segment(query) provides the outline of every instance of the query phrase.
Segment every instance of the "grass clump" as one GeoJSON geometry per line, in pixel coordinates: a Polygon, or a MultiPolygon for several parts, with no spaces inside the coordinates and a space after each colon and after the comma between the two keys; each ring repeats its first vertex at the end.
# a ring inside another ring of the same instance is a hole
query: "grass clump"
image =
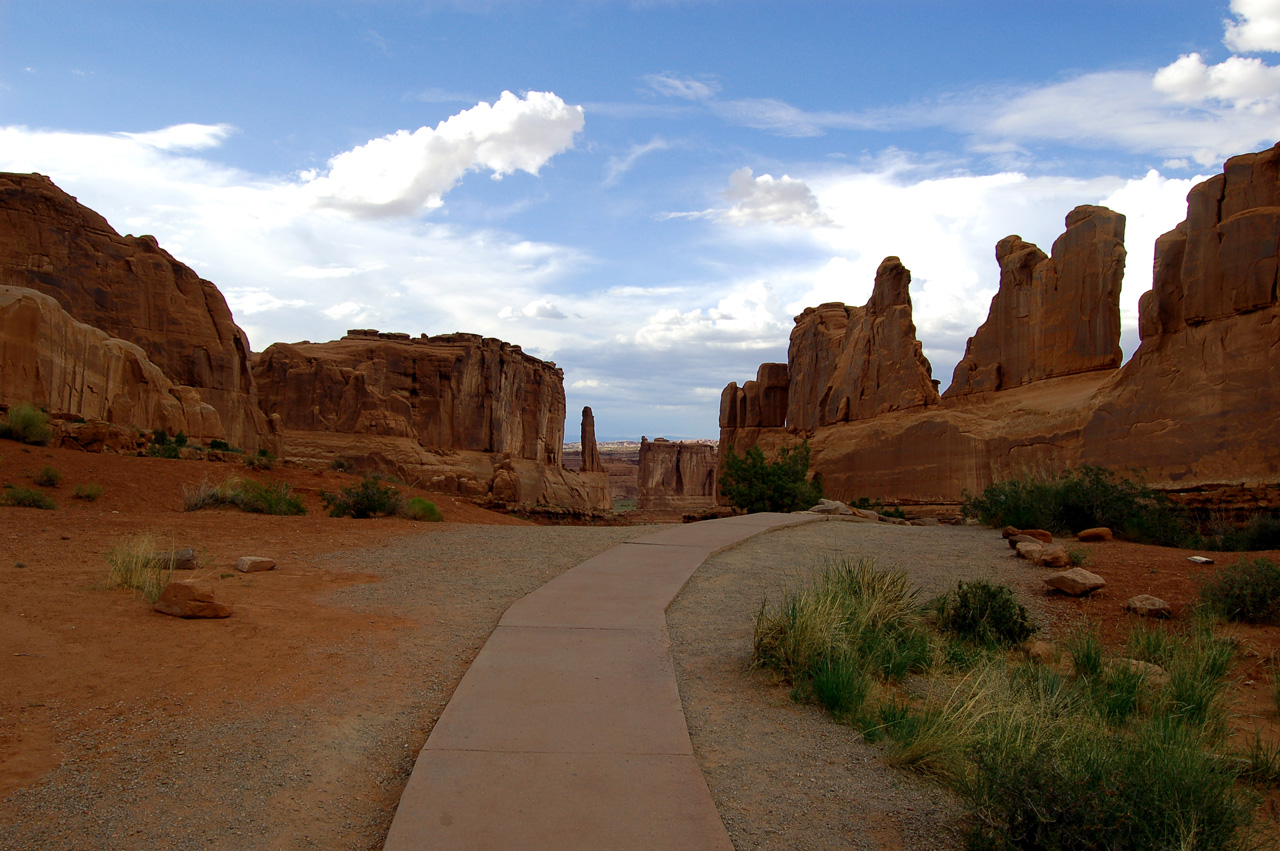
{"type": "Polygon", "coordinates": [[[942,596],[937,603],[937,621],[940,628],[966,640],[990,646],[1008,646],[1022,643],[1036,631],[1025,607],[1014,599],[1011,588],[979,580],[971,582],[959,582],[954,590],[942,596]]]}
{"type": "Polygon", "coordinates": [[[56,487],[62,481],[62,475],[57,469],[49,465],[45,465],[33,478],[34,483],[41,487],[56,487]]]}
{"type": "Polygon", "coordinates": [[[335,456],[330,463],[330,469],[337,472],[351,473],[355,472],[355,464],[352,460],[338,456],[335,456]]]}
{"type": "Polygon", "coordinates": [[[1280,566],[1265,558],[1244,559],[1223,568],[1214,578],[1202,581],[1199,591],[1200,604],[1206,610],[1227,620],[1273,624],[1280,623],[1280,566]]]}
{"type": "Polygon", "coordinates": [[[33,405],[24,403],[13,406],[8,410],[5,421],[0,422],[0,438],[8,439],[32,445],[46,445],[52,435],[48,415],[33,405]]]}
{"type": "Polygon", "coordinates": [[[255,455],[245,457],[245,466],[251,469],[256,470],[264,471],[273,469],[276,456],[265,448],[260,448],[255,455]]]}
{"type": "Polygon", "coordinates": [[[265,481],[247,480],[231,477],[220,484],[214,484],[206,480],[196,487],[184,489],[183,509],[189,511],[225,506],[233,507],[247,512],[283,516],[295,516],[307,514],[305,505],[288,483],[281,481],[265,481]]]}
{"type": "Polygon", "coordinates": [[[105,555],[110,567],[106,583],[108,588],[128,588],[139,592],[150,602],[154,603],[168,584],[174,571],[174,558],[171,552],[159,552],[154,538],[143,535],[123,540],[113,545],[105,555]]]}
{"type": "Polygon", "coordinates": [[[82,484],[76,486],[73,494],[74,498],[91,502],[95,501],[103,495],[104,491],[101,485],[93,484],[82,484]]]}
{"type": "Polygon", "coordinates": [[[731,444],[725,456],[724,471],[720,480],[721,492],[731,504],[750,513],[763,512],[789,512],[806,510],[819,502],[823,494],[821,478],[818,474],[811,480],[806,479],[810,463],[810,450],[807,440],[797,447],[785,447],[779,450],[774,461],[767,461],[761,449],[753,446],[741,457],[736,455],[731,444]]]}
{"type": "Polygon", "coordinates": [[[41,491],[33,488],[6,484],[0,495],[0,505],[15,507],[26,507],[47,510],[52,510],[56,508],[56,504],[53,499],[41,491]]]}
{"type": "Polygon", "coordinates": [[[421,497],[412,497],[402,504],[399,510],[401,515],[411,520],[429,522],[440,522],[444,519],[442,514],[433,502],[421,497]]]}
{"type": "Polygon", "coordinates": [[[320,498],[331,517],[350,517],[360,519],[383,515],[395,515],[401,504],[401,497],[397,489],[389,485],[385,485],[375,477],[366,477],[361,483],[341,488],[340,493],[336,494],[321,491],[320,498]]]}

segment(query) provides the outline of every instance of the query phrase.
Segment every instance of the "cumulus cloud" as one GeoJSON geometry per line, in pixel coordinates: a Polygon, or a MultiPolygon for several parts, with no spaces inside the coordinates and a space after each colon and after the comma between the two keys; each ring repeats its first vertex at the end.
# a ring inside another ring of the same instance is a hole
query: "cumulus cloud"
{"type": "Polygon", "coordinates": [[[430,127],[395,132],[330,158],[326,173],[311,178],[305,186],[320,205],[363,216],[405,216],[442,205],[444,196],[467,172],[488,170],[495,179],[521,170],[534,175],[554,156],[570,148],[585,122],[583,108],[569,105],[553,93],[529,92],[522,98],[505,91],[494,104],[481,103],[430,127]]]}
{"type": "Polygon", "coordinates": [[[1211,66],[1206,64],[1199,53],[1192,53],[1159,70],[1152,79],[1154,88],[1181,103],[1198,104],[1208,101],[1217,101],[1260,114],[1274,114],[1280,99],[1280,67],[1268,66],[1259,59],[1233,56],[1221,63],[1211,66]]]}
{"type": "Polygon", "coordinates": [[[710,77],[691,78],[669,73],[647,75],[643,78],[653,91],[665,96],[674,97],[692,101],[706,101],[718,94],[721,88],[719,82],[710,77]]]}
{"type": "Polygon", "coordinates": [[[789,335],[791,318],[769,283],[765,281],[755,281],[744,288],[728,294],[713,308],[696,308],[685,311],[675,308],[663,308],[649,316],[635,333],[621,337],[619,342],[632,343],[646,349],[669,350],[695,343],[702,347],[738,349],[758,349],[774,345],[789,335]]]}
{"type": "Polygon", "coordinates": [[[1230,7],[1236,17],[1236,21],[1224,21],[1226,30],[1224,42],[1232,51],[1244,53],[1255,52],[1280,52],[1280,2],[1276,0],[1232,0],[1230,7]]]}
{"type": "Polygon", "coordinates": [[[540,319],[562,320],[567,318],[565,314],[548,299],[544,297],[530,302],[522,308],[516,308],[509,306],[504,306],[499,312],[499,317],[505,319],[540,319]]]}
{"type": "Polygon", "coordinates": [[[785,175],[776,179],[767,174],[755,177],[751,168],[743,167],[730,174],[730,187],[721,196],[733,205],[721,215],[724,220],[740,226],[765,223],[808,228],[829,226],[834,223],[821,209],[809,186],[803,181],[785,175]]]}

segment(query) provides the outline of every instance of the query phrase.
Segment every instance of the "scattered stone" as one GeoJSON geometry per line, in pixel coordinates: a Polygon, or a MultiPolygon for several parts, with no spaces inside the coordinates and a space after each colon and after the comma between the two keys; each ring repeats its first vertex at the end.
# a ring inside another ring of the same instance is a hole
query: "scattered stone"
{"type": "Polygon", "coordinates": [[[251,556],[244,556],[238,558],[235,565],[235,569],[240,572],[246,573],[268,571],[275,568],[276,562],[272,559],[263,557],[251,556]]]}
{"type": "Polygon", "coordinates": [[[852,515],[853,511],[848,505],[834,500],[825,499],[821,499],[817,504],[808,509],[808,513],[824,515],[852,515]]]}
{"type": "Polygon", "coordinates": [[[1201,556],[1191,556],[1187,560],[1200,565],[1210,565],[1214,564],[1214,560],[1210,558],[1201,556]]]}
{"type": "Polygon", "coordinates": [[[171,563],[174,570],[197,570],[197,558],[194,548],[189,548],[167,552],[158,552],[150,554],[148,560],[167,566],[171,563]]]}
{"type": "Polygon", "coordinates": [[[1036,529],[1030,530],[1021,530],[1021,535],[1033,538],[1045,544],[1050,544],[1054,541],[1051,533],[1045,530],[1036,529]]]}
{"type": "Polygon", "coordinates": [[[1106,586],[1104,578],[1078,567],[1063,572],[1052,574],[1043,580],[1051,588],[1072,596],[1084,596],[1106,586]]]}
{"type": "Polygon", "coordinates": [[[923,527],[930,526],[937,526],[941,524],[937,518],[927,517],[922,518],[916,518],[909,521],[910,525],[923,527]]]}
{"type": "Polygon", "coordinates": [[[1144,617],[1167,618],[1172,617],[1172,610],[1167,602],[1152,595],[1142,594],[1130,598],[1124,605],[1124,609],[1144,617]]]}
{"type": "Polygon", "coordinates": [[[1041,547],[1039,551],[1031,555],[1031,560],[1038,566],[1053,568],[1064,568],[1070,566],[1070,558],[1065,549],[1060,545],[1055,544],[1041,547]]]}
{"type": "Polygon", "coordinates": [[[1081,531],[1076,536],[1078,541],[1083,542],[1105,542],[1113,540],[1113,531],[1106,527],[1096,527],[1081,531]]]}
{"type": "Polygon", "coordinates": [[[1044,548],[1042,544],[1037,541],[1030,540],[1020,542],[1015,545],[1015,550],[1018,557],[1034,561],[1036,557],[1044,548]]]}
{"type": "Polygon", "coordinates": [[[155,611],[182,618],[225,618],[231,615],[232,611],[230,606],[216,601],[213,588],[206,583],[194,581],[179,581],[170,583],[163,591],[153,607],[155,611]]]}

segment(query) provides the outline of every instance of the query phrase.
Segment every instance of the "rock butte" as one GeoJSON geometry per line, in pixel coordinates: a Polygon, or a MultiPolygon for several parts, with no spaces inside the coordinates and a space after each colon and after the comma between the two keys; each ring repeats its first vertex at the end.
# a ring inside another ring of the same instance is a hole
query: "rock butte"
{"type": "Polygon", "coordinates": [[[753,382],[725,387],[720,410],[721,444],[739,453],[756,444],[768,453],[807,438],[828,496],[849,500],[864,497],[915,503],[953,504],[993,482],[1030,469],[1052,470],[1083,464],[1143,469],[1149,483],[1203,500],[1205,492],[1253,506],[1280,505],[1280,398],[1280,302],[1276,299],[1280,235],[1280,146],[1232,158],[1221,173],[1190,190],[1186,221],[1156,241],[1153,288],[1140,300],[1140,346],[1129,361],[1120,367],[1118,297],[1125,256],[1123,216],[1098,206],[1072,210],[1050,256],[1013,235],[996,246],[1001,281],[986,321],[969,341],[950,387],[939,398],[927,381],[931,370],[915,338],[906,273],[897,258],[885,259],[866,307],[823,304],[797,316],[786,364],[763,364],[753,382]]]}
{"type": "Polygon", "coordinates": [[[662,510],[691,511],[715,505],[718,493],[717,480],[718,461],[716,447],[703,443],[674,442],[661,438],[650,441],[642,438],[639,456],[638,484],[639,490],[638,507],[643,510],[662,510]]]}

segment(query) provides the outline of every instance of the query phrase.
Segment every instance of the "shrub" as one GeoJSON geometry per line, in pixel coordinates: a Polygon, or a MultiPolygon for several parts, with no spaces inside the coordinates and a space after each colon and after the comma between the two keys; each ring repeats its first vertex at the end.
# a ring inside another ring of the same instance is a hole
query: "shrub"
{"type": "Polygon", "coordinates": [[[443,521],[443,516],[434,503],[421,497],[413,497],[400,507],[400,512],[402,516],[415,521],[438,522],[443,521]]]}
{"type": "Polygon", "coordinates": [[[153,430],[151,441],[152,445],[163,446],[169,444],[169,438],[166,430],[162,428],[153,430]]]}
{"type": "Polygon", "coordinates": [[[1199,591],[1200,603],[1206,610],[1226,619],[1254,623],[1280,623],[1280,567],[1265,558],[1243,560],[1225,567],[1212,579],[1202,580],[1199,591]]]}
{"type": "Polygon", "coordinates": [[[339,494],[331,494],[321,490],[320,499],[332,517],[348,516],[359,519],[382,515],[391,515],[396,513],[400,505],[401,499],[399,492],[393,487],[382,484],[376,477],[367,477],[359,484],[342,488],[339,494]]]}
{"type": "Polygon", "coordinates": [[[1280,549],[1280,517],[1267,514],[1257,514],[1241,527],[1223,523],[1210,524],[1210,534],[1197,536],[1190,542],[1195,548],[1216,551],[1251,551],[1280,549]]]}
{"type": "Polygon", "coordinates": [[[27,507],[48,510],[56,509],[56,502],[41,491],[35,489],[22,486],[5,485],[4,489],[0,496],[0,505],[4,505],[16,507],[27,507]]]}
{"type": "Polygon", "coordinates": [[[728,449],[720,482],[721,492],[730,503],[750,513],[761,512],[787,512],[809,509],[822,498],[821,476],[816,476],[810,481],[806,479],[810,461],[810,450],[807,440],[798,447],[785,447],[779,450],[776,459],[770,463],[758,447],[752,447],[741,457],[736,455],[731,444],[728,449]]]}
{"type": "Polygon", "coordinates": [[[354,462],[349,459],[336,456],[331,460],[330,467],[333,471],[349,473],[356,471],[354,462]]]}
{"type": "Polygon", "coordinates": [[[100,485],[94,484],[89,484],[85,485],[77,485],[73,493],[74,498],[92,502],[95,501],[103,495],[104,490],[100,485]]]}
{"type": "Polygon", "coordinates": [[[48,415],[31,404],[24,403],[9,408],[5,422],[0,424],[0,438],[5,438],[33,445],[46,445],[52,434],[48,415]]]}
{"type": "Polygon", "coordinates": [[[988,645],[1014,645],[1023,642],[1036,631],[1024,606],[1016,601],[1010,588],[980,580],[971,582],[959,582],[955,590],[944,595],[937,604],[939,627],[967,640],[988,645]]]}
{"type": "Polygon", "coordinates": [[[170,459],[180,459],[180,448],[174,443],[170,442],[166,439],[166,443],[157,443],[153,442],[148,448],[147,452],[149,456],[170,459]]]}
{"type": "Polygon", "coordinates": [[[168,584],[174,570],[173,553],[159,552],[154,539],[149,536],[137,536],[114,544],[107,552],[106,558],[110,566],[107,581],[107,588],[125,587],[138,591],[149,601],[154,603],[168,584]]]}
{"type": "Polygon", "coordinates": [[[206,480],[194,488],[184,488],[183,508],[186,512],[220,506],[230,506],[247,512],[281,516],[296,516],[306,514],[306,506],[286,482],[261,482],[230,477],[217,486],[206,480]]]}
{"type": "Polygon", "coordinates": [[[33,480],[36,485],[43,487],[55,487],[60,483],[62,476],[60,472],[52,466],[46,465],[34,476],[33,480]]]}
{"type": "Polygon", "coordinates": [[[264,471],[273,469],[274,463],[276,456],[265,449],[260,449],[254,456],[245,456],[245,466],[251,469],[264,471]]]}
{"type": "Polygon", "coordinates": [[[173,440],[174,444],[180,448],[185,447],[188,443],[188,437],[182,429],[174,436],[173,440]]]}
{"type": "Polygon", "coordinates": [[[232,446],[224,440],[216,438],[209,440],[209,449],[215,451],[219,451],[237,454],[242,454],[243,450],[232,446]]]}

